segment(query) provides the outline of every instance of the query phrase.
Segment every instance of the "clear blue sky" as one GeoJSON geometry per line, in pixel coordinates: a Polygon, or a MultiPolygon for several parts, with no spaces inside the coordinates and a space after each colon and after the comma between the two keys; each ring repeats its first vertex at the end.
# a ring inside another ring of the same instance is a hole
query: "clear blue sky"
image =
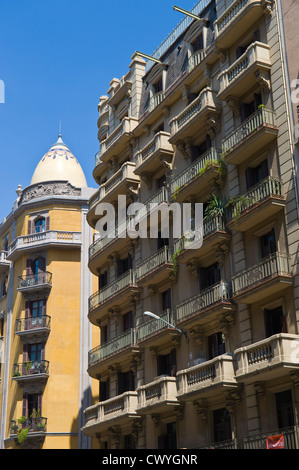
{"type": "Polygon", "coordinates": [[[63,139],[80,162],[89,186],[96,187],[92,175],[94,156],[98,149],[97,132],[97,107],[100,96],[106,94],[111,78],[121,78],[128,70],[132,55],[137,49],[150,55],[185,16],[173,10],[173,4],[190,11],[197,0],[126,0],[102,1],[96,0],[0,0],[0,78],[5,84],[5,104],[0,104],[0,152],[1,164],[0,193],[1,197],[0,212],[0,221],[9,214],[16,198],[15,190],[20,183],[24,187],[29,185],[36,166],[43,155],[57,139],[61,119],[63,139]]]}

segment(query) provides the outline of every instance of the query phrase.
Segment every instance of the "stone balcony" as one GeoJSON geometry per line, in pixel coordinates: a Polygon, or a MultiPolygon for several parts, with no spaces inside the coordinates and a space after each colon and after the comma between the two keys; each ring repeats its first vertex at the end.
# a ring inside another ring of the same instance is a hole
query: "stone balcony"
{"type": "Polygon", "coordinates": [[[242,36],[245,30],[248,30],[255,25],[265,12],[269,9],[271,9],[272,4],[272,0],[234,0],[231,4],[219,18],[214,22],[215,34],[215,43],[218,49],[225,49],[231,47],[235,42],[237,38],[242,36]]]}
{"type": "Polygon", "coordinates": [[[26,296],[31,295],[34,293],[44,294],[49,292],[52,287],[52,273],[46,271],[44,272],[40,272],[37,274],[32,274],[18,277],[18,285],[17,290],[22,293],[26,296]]]}
{"type": "Polygon", "coordinates": [[[210,118],[214,120],[219,114],[220,116],[221,109],[216,102],[216,92],[207,87],[202,90],[198,97],[191,102],[183,111],[170,121],[170,143],[176,145],[183,141],[196,135],[199,129],[201,129],[203,133],[207,126],[210,118]]]}
{"type": "Polygon", "coordinates": [[[128,424],[131,420],[140,418],[136,412],[138,400],[136,391],[129,391],[122,394],[102,402],[100,402],[84,410],[85,418],[85,423],[83,430],[86,435],[93,436],[97,433],[102,432],[108,429],[108,427],[128,424]]]}
{"type": "Polygon", "coordinates": [[[246,231],[248,230],[284,209],[286,200],[282,192],[282,184],[279,179],[269,176],[253,187],[243,195],[237,198],[237,200],[230,209],[228,227],[237,231],[246,231]]]}
{"type": "Polygon", "coordinates": [[[23,236],[17,237],[10,246],[7,256],[7,259],[14,261],[20,256],[28,252],[32,253],[33,252],[48,248],[60,248],[64,249],[77,247],[81,247],[82,243],[81,238],[81,232],[58,231],[54,230],[46,231],[23,236]]]}
{"type": "Polygon", "coordinates": [[[218,77],[220,88],[218,93],[218,97],[223,100],[227,100],[230,96],[240,98],[245,92],[245,91],[250,89],[255,81],[262,81],[270,87],[270,76],[269,74],[271,69],[270,50],[269,45],[259,42],[253,42],[247,49],[230,67],[222,72],[218,77]]]}
{"type": "Polygon", "coordinates": [[[278,130],[276,124],[275,113],[272,109],[261,107],[248,118],[229,135],[222,140],[222,152],[226,163],[235,164],[239,165],[245,162],[249,157],[262,151],[267,146],[277,138],[278,130]]]}
{"type": "Polygon", "coordinates": [[[174,152],[173,147],[169,142],[170,134],[162,131],[155,134],[154,138],[142,148],[136,157],[136,165],[135,174],[139,175],[146,174],[153,174],[157,169],[161,168],[161,162],[165,161],[166,163],[171,164],[174,152]]]}
{"type": "Polygon", "coordinates": [[[94,348],[88,353],[88,371],[89,375],[95,378],[103,372],[103,370],[116,361],[119,363],[123,362],[130,358],[132,354],[138,352],[136,333],[136,329],[131,329],[125,332],[121,335],[94,348]]]}
{"type": "Polygon", "coordinates": [[[177,398],[177,386],[175,377],[165,376],[160,376],[150,383],[137,388],[138,400],[137,412],[140,414],[149,414],[162,413],[167,411],[173,407],[179,406],[180,404],[177,398]]]}
{"type": "Polygon", "coordinates": [[[130,270],[109,283],[99,291],[90,296],[89,301],[89,311],[88,315],[89,321],[97,326],[102,317],[103,317],[114,304],[118,306],[128,303],[132,300],[132,296],[138,295],[140,290],[136,281],[136,273],[134,270],[130,270]]]}
{"type": "Polygon", "coordinates": [[[183,401],[195,400],[200,397],[213,395],[222,391],[228,391],[237,387],[237,382],[235,376],[233,356],[227,353],[204,362],[195,365],[177,373],[177,383],[178,389],[177,396],[178,400],[183,401]]]}
{"type": "MultiPolygon", "coordinates": [[[[112,156],[120,154],[124,151],[131,138],[131,134],[133,130],[134,130],[138,123],[137,118],[129,117],[125,117],[117,127],[108,135],[106,139],[101,142],[101,148],[99,156],[100,156],[100,160],[107,163],[112,156]]],[[[96,167],[94,170],[94,176],[96,179],[96,167]]]]}
{"type": "Polygon", "coordinates": [[[10,263],[8,259],[7,258],[8,252],[6,251],[0,251],[0,273],[4,273],[5,272],[9,269],[10,263]]]}
{"type": "Polygon", "coordinates": [[[232,296],[235,301],[247,304],[251,304],[255,302],[259,301],[288,288],[293,284],[293,277],[291,271],[289,256],[283,253],[276,252],[262,259],[256,263],[241,271],[236,273],[232,278],[232,296]]]}
{"type": "Polygon", "coordinates": [[[236,380],[244,382],[247,380],[251,381],[255,378],[261,381],[270,380],[288,375],[299,368],[299,364],[298,360],[299,354],[299,339],[298,335],[284,333],[280,333],[267,338],[244,347],[238,348],[234,353],[236,360],[236,380]]]}
{"type": "Polygon", "coordinates": [[[205,201],[207,195],[209,195],[213,186],[218,183],[221,183],[221,179],[223,167],[220,151],[214,148],[211,148],[202,155],[186,168],[177,175],[174,175],[171,182],[171,192],[173,201],[178,202],[183,202],[193,196],[203,197],[205,201]]]}
{"type": "Polygon", "coordinates": [[[177,326],[184,328],[193,329],[199,326],[206,325],[213,320],[216,320],[220,316],[229,318],[236,308],[231,299],[231,287],[229,283],[221,282],[199,292],[199,293],[179,304],[176,309],[177,326]]]}

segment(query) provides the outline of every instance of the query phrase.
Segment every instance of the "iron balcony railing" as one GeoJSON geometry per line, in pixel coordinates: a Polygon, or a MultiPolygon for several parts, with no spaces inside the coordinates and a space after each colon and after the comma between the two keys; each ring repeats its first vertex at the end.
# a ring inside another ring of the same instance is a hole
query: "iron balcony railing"
{"type": "Polygon", "coordinates": [[[228,219],[236,219],[249,209],[255,205],[260,203],[264,201],[268,198],[273,197],[283,199],[282,190],[282,185],[281,181],[277,178],[269,176],[261,182],[252,187],[250,190],[243,195],[239,197],[235,204],[228,210],[228,219]]]}
{"type": "Polygon", "coordinates": [[[165,246],[155,254],[150,256],[136,268],[136,276],[137,280],[138,280],[149,274],[159,267],[165,264],[173,264],[172,251],[168,246],[165,246]]]}
{"type": "Polygon", "coordinates": [[[203,173],[206,168],[208,168],[209,162],[212,166],[212,164],[219,164],[221,159],[221,152],[214,148],[210,148],[193,163],[186,169],[173,178],[171,184],[171,193],[173,194],[179,189],[190,182],[196,177],[203,173]]]}
{"type": "Polygon", "coordinates": [[[186,301],[183,302],[177,306],[176,313],[177,321],[182,320],[197,313],[210,307],[220,302],[229,302],[231,298],[231,287],[230,283],[222,282],[214,285],[203,290],[196,295],[186,301]]]}
{"type": "Polygon", "coordinates": [[[234,131],[227,137],[222,140],[222,152],[227,154],[228,152],[233,150],[235,146],[239,144],[245,139],[263,126],[275,127],[275,112],[271,109],[262,107],[259,109],[247,119],[234,131]]]}
{"type": "Polygon", "coordinates": [[[251,436],[247,436],[221,442],[214,442],[197,448],[202,449],[240,449],[253,450],[266,449],[270,448],[269,446],[269,442],[273,437],[277,436],[281,436],[280,443],[281,441],[282,448],[290,450],[293,449],[299,449],[299,426],[290,426],[290,427],[278,429],[273,431],[265,432],[257,434],[251,436]]]}
{"type": "Polygon", "coordinates": [[[290,258],[287,254],[276,252],[262,259],[258,262],[234,275],[232,278],[232,291],[233,295],[237,295],[241,294],[248,289],[277,276],[291,276],[290,262],[290,258]]]}
{"type": "Polygon", "coordinates": [[[159,332],[168,327],[166,323],[163,320],[173,325],[174,320],[174,316],[170,309],[168,309],[164,311],[158,316],[162,319],[160,320],[151,320],[147,321],[138,327],[137,332],[137,337],[138,341],[141,341],[154,334],[159,332]]]}
{"type": "Polygon", "coordinates": [[[129,228],[130,224],[129,218],[115,227],[115,229],[110,232],[104,237],[97,240],[89,247],[89,259],[93,258],[96,254],[100,253],[104,248],[117,238],[126,238],[127,234],[127,229],[129,228]]]}
{"type": "Polygon", "coordinates": [[[25,332],[29,330],[48,329],[50,329],[51,317],[47,315],[44,315],[40,317],[35,317],[23,318],[16,321],[16,332],[25,332]]]}
{"type": "Polygon", "coordinates": [[[48,376],[49,370],[49,361],[42,360],[34,361],[28,360],[27,362],[14,364],[13,371],[13,377],[39,375],[43,374],[47,374],[48,376]]]}
{"type": "Polygon", "coordinates": [[[35,287],[39,287],[45,285],[52,286],[52,273],[45,271],[46,272],[41,272],[37,274],[32,274],[24,276],[19,276],[18,281],[18,289],[23,289],[35,287]]]}
{"type": "Polygon", "coordinates": [[[130,270],[113,282],[94,294],[89,298],[89,312],[96,308],[123,289],[136,286],[136,274],[134,270],[130,270]]]}
{"type": "Polygon", "coordinates": [[[99,346],[94,348],[89,352],[88,359],[88,363],[89,367],[105,359],[110,356],[118,353],[124,349],[130,347],[136,346],[136,333],[135,329],[131,329],[114,339],[110,341],[106,342],[99,346]]]}
{"type": "Polygon", "coordinates": [[[16,434],[23,429],[28,429],[29,434],[30,433],[34,433],[45,432],[47,431],[47,418],[43,417],[30,417],[32,418],[21,417],[20,419],[16,420],[11,420],[10,425],[10,434],[14,435],[15,434],[16,434]]]}
{"type": "MultiPolygon", "coordinates": [[[[225,222],[223,216],[216,216],[214,217],[204,218],[202,225],[200,225],[197,235],[198,239],[203,239],[209,236],[218,231],[225,232],[225,222]]],[[[174,253],[178,253],[182,250],[187,249],[191,242],[195,239],[195,234],[193,238],[189,237],[187,241],[184,237],[174,241],[174,253]]]]}

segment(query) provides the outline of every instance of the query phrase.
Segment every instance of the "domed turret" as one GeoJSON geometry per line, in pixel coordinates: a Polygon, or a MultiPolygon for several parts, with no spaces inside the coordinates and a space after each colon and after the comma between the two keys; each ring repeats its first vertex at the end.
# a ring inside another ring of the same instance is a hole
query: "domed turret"
{"type": "Polygon", "coordinates": [[[52,181],[69,181],[74,186],[78,188],[87,187],[86,179],[80,164],[64,142],[60,133],[57,141],[42,158],[36,168],[31,181],[31,185],[41,183],[52,181]]]}

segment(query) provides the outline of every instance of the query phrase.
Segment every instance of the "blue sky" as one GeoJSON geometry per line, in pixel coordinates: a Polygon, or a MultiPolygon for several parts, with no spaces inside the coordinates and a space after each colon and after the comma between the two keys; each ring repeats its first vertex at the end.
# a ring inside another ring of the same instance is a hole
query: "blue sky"
{"type": "Polygon", "coordinates": [[[173,10],[173,4],[190,11],[197,0],[153,0],[149,2],[133,0],[106,2],[98,0],[0,0],[0,78],[5,84],[5,103],[0,105],[0,134],[1,186],[0,222],[11,211],[16,195],[15,191],[18,185],[28,186],[37,163],[56,140],[61,120],[63,139],[80,162],[89,186],[96,187],[92,174],[95,154],[99,147],[97,139],[97,107],[100,96],[106,94],[112,77],[118,78],[127,73],[132,54],[137,50],[151,54],[185,16],[173,10]]]}

